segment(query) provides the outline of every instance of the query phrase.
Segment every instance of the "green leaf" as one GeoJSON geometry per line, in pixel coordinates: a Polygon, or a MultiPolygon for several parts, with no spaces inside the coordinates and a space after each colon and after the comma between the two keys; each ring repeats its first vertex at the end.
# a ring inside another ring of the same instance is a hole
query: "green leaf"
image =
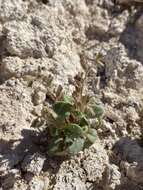
{"type": "Polygon", "coordinates": [[[92,143],[94,143],[96,139],[96,137],[90,134],[87,134],[87,136],[88,140],[92,143]]]}
{"type": "Polygon", "coordinates": [[[92,134],[92,135],[96,136],[97,134],[96,130],[92,128],[89,128],[88,133],[92,134]]]}
{"type": "Polygon", "coordinates": [[[93,108],[95,113],[97,117],[101,117],[103,115],[104,111],[104,110],[102,105],[96,104],[93,108]]]}
{"type": "Polygon", "coordinates": [[[87,134],[86,135],[87,139],[92,143],[94,143],[96,139],[97,134],[95,129],[91,128],[89,128],[89,130],[87,134]]]}
{"type": "Polygon", "coordinates": [[[69,138],[71,137],[66,137],[64,142],[68,144],[69,144],[73,143],[73,139],[69,138]]]}
{"type": "Polygon", "coordinates": [[[73,104],[74,99],[70,96],[64,95],[63,100],[64,102],[73,104]]]}
{"type": "Polygon", "coordinates": [[[83,112],[76,110],[74,110],[73,114],[77,117],[79,117],[80,118],[84,116],[83,112]]]}
{"type": "MultiPolygon", "coordinates": [[[[89,128],[89,126],[85,125],[86,126],[82,126],[82,130],[84,131],[84,134],[87,133],[89,128]]],[[[84,136],[85,136],[86,135],[84,135],[84,136]]]]}
{"type": "Polygon", "coordinates": [[[77,110],[72,113],[75,115],[78,119],[79,117],[79,124],[80,126],[89,125],[88,121],[84,113],[77,110]]]}
{"type": "Polygon", "coordinates": [[[77,138],[77,140],[76,138],[71,146],[69,146],[68,151],[69,154],[71,155],[75,155],[76,154],[83,149],[84,145],[84,139],[80,138],[77,138]]]}
{"type": "Polygon", "coordinates": [[[67,117],[70,113],[73,107],[73,104],[67,102],[61,101],[59,101],[55,103],[53,107],[53,109],[59,116],[63,117],[67,117]]]}
{"type": "Polygon", "coordinates": [[[65,129],[65,133],[69,136],[74,137],[72,138],[78,137],[83,135],[83,131],[81,127],[79,125],[75,124],[70,124],[68,125],[67,125],[65,129]]]}
{"type": "Polygon", "coordinates": [[[59,138],[57,139],[56,139],[54,143],[57,144],[58,144],[63,141],[63,138],[59,138]]]}
{"type": "Polygon", "coordinates": [[[80,120],[79,125],[82,126],[89,125],[87,118],[84,116],[82,116],[80,120]]]}

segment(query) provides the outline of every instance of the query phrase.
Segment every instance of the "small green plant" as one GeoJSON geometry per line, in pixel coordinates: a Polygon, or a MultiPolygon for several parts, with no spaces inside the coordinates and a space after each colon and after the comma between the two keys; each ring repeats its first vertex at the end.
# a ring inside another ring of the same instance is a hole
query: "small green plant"
{"type": "Polygon", "coordinates": [[[48,149],[48,154],[52,156],[68,156],[77,154],[80,151],[88,147],[95,142],[96,138],[96,129],[92,127],[89,123],[89,118],[96,118],[99,124],[101,120],[103,113],[103,109],[100,105],[96,103],[96,99],[87,95],[83,94],[84,88],[84,84],[87,76],[83,76],[83,74],[78,74],[73,82],[75,87],[75,90],[71,96],[68,96],[63,93],[61,87],[58,88],[56,95],[53,99],[54,100],[53,107],[49,108],[45,106],[43,115],[47,112],[46,116],[48,125],[47,129],[48,131],[48,141],[49,141],[47,149],[48,149]]]}

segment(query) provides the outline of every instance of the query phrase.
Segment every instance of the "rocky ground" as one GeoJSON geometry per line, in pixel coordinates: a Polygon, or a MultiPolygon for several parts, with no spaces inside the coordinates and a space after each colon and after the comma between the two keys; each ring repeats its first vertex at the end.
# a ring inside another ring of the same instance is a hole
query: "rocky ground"
{"type": "Polygon", "coordinates": [[[143,190],[143,115],[143,0],[36,0],[0,0],[0,189],[4,190],[143,190]],[[69,84],[69,78],[73,77],[79,72],[83,71],[87,65],[92,66],[93,70],[90,85],[90,90],[98,96],[103,103],[105,108],[105,114],[102,127],[97,130],[99,138],[93,146],[68,160],[64,160],[57,158],[48,158],[38,143],[37,129],[33,128],[33,122],[37,115],[41,116],[41,111],[49,92],[49,78],[53,76],[53,83],[51,88],[56,88],[60,83],[69,93],[72,89],[72,85],[69,84]],[[100,53],[103,61],[97,64],[96,57],[100,53]]]}

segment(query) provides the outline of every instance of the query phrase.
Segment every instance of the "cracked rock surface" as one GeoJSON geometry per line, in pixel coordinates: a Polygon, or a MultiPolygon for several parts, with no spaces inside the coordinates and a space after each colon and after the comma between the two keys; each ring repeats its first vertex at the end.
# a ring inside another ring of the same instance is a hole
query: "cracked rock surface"
{"type": "Polygon", "coordinates": [[[85,190],[93,189],[104,190],[139,190],[143,189],[143,155],[142,136],[143,132],[142,128],[143,124],[143,34],[143,0],[119,0],[115,1],[111,0],[0,0],[0,190],[85,190]],[[75,156],[69,159],[53,158],[48,157],[45,151],[47,145],[44,137],[39,138],[38,131],[34,126],[35,119],[41,116],[43,107],[48,101],[49,90],[54,90],[60,85],[70,94],[73,89],[70,79],[80,72],[84,71],[86,65],[90,65],[93,69],[93,73],[90,79],[90,91],[99,97],[105,108],[105,114],[102,126],[97,129],[98,139],[94,145],[75,156]],[[98,64],[95,57],[100,53],[101,55],[102,63],[98,64]],[[52,79],[52,86],[49,85],[52,79]]]}

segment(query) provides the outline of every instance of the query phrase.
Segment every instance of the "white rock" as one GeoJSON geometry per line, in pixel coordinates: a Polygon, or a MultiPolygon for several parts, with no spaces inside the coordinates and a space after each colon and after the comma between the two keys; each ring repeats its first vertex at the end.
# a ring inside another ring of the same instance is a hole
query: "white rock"
{"type": "MultiPolygon", "coordinates": [[[[14,133],[14,136],[19,135],[16,137],[19,137],[21,130],[30,126],[30,124],[29,120],[32,120],[32,116],[30,113],[32,110],[33,105],[31,99],[31,95],[32,91],[26,87],[18,80],[12,80],[10,81],[14,81],[15,86],[9,86],[8,82],[6,85],[6,83],[0,86],[0,103],[1,101],[0,108],[0,125],[3,126],[3,131],[8,134],[11,135],[14,133]]],[[[1,137],[2,137],[3,133],[0,133],[1,137]]]]}
{"type": "Polygon", "coordinates": [[[91,181],[96,182],[102,178],[102,175],[105,169],[105,167],[108,161],[108,156],[107,158],[106,152],[102,147],[100,144],[96,143],[89,149],[91,150],[86,150],[85,153],[83,161],[83,167],[86,172],[86,176],[89,181],[91,181]]]}
{"type": "Polygon", "coordinates": [[[36,10],[29,18],[24,20],[25,21],[15,21],[9,22],[4,25],[4,29],[3,31],[6,35],[7,51],[12,55],[18,56],[23,58],[30,57],[39,58],[44,57],[48,57],[52,58],[57,50],[59,49],[62,44],[66,44],[66,46],[71,43],[72,39],[71,38],[71,32],[68,28],[67,23],[64,18],[61,12],[58,9],[46,7],[42,9],[42,13],[40,9],[36,9],[36,10]],[[61,26],[59,26],[59,22],[63,22],[61,26]]]}
{"type": "Polygon", "coordinates": [[[106,176],[106,183],[105,181],[106,185],[105,184],[106,189],[110,190],[114,190],[116,187],[117,185],[118,187],[121,183],[121,172],[120,174],[119,169],[116,165],[112,164],[107,167],[106,176]]]}
{"type": "Polygon", "coordinates": [[[122,12],[123,13],[118,16],[112,19],[110,25],[109,30],[109,34],[114,35],[112,36],[116,36],[120,34],[125,30],[127,22],[128,22],[129,18],[129,13],[126,9],[126,11],[122,12]]]}
{"type": "Polygon", "coordinates": [[[3,174],[7,172],[11,169],[17,164],[18,164],[18,163],[20,159],[18,155],[14,154],[5,154],[1,156],[0,157],[0,173],[3,174]]]}
{"type": "Polygon", "coordinates": [[[101,8],[97,6],[91,6],[91,9],[90,10],[92,14],[90,27],[89,28],[89,35],[90,33],[90,32],[96,35],[97,34],[101,36],[101,35],[106,34],[109,28],[110,22],[110,18],[107,10],[101,8]]]}
{"type": "Polygon", "coordinates": [[[86,150],[82,153],[68,161],[64,161],[61,165],[59,170],[55,178],[56,182],[53,189],[56,190],[73,190],[73,188],[77,190],[86,190],[86,186],[85,181],[97,182],[101,179],[106,167],[106,165],[108,162],[108,157],[105,150],[103,148],[97,141],[93,146],[86,150]]]}
{"type": "Polygon", "coordinates": [[[27,190],[44,190],[44,182],[41,180],[37,178],[34,178],[29,184],[29,188],[28,186],[27,190]]]}
{"type": "Polygon", "coordinates": [[[27,8],[27,4],[21,0],[4,0],[6,1],[0,0],[0,19],[4,22],[9,20],[20,19],[26,14],[27,8]]]}
{"type": "Polygon", "coordinates": [[[40,153],[36,153],[32,155],[27,155],[24,159],[23,163],[22,161],[22,166],[21,166],[23,170],[24,171],[29,172],[35,175],[39,175],[43,167],[44,161],[45,161],[45,157],[44,156],[39,154],[40,153]]]}

